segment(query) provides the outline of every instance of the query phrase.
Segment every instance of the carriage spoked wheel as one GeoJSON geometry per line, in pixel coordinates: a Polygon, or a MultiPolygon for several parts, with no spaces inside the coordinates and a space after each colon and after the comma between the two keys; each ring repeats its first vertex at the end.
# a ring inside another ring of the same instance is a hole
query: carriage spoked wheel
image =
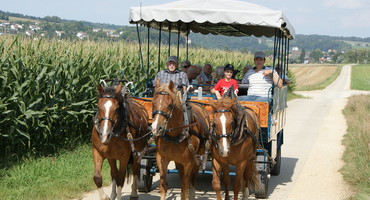
{"type": "Polygon", "coordinates": [[[257,166],[258,174],[257,176],[259,183],[257,187],[254,192],[255,193],[255,197],[261,199],[266,199],[268,196],[268,185],[269,179],[270,165],[267,161],[266,152],[258,152],[257,155],[257,166]]]}
{"type": "Polygon", "coordinates": [[[141,192],[145,192],[147,193],[151,191],[152,183],[153,179],[153,175],[151,174],[152,162],[151,163],[150,159],[142,159],[140,162],[140,174],[138,184],[138,190],[141,192]]]}
{"type": "Polygon", "coordinates": [[[256,188],[255,193],[255,197],[261,199],[266,199],[268,196],[268,177],[269,179],[268,174],[266,171],[258,171],[258,175],[257,176],[260,183],[260,187],[256,188]]]}

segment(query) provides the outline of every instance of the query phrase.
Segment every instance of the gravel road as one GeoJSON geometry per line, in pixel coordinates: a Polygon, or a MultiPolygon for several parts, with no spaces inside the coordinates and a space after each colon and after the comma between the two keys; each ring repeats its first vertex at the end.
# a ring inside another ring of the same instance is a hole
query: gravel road
{"type": "MultiPolygon", "coordinates": [[[[341,143],[342,138],[346,132],[346,122],[342,110],[346,104],[348,97],[355,94],[370,93],[368,92],[349,90],[351,65],[347,65],[343,67],[340,75],[336,81],[323,90],[317,91],[297,92],[310,98],[303,99],[296,99],[288,102],[287,119],[287,123],[285,128],[284,143],[282,147],[282,159],[281,172],[279,176],[271,176],[269,183],[269,195],[268,199],[275,200],[311,200],[315,199],[332,200],[336,200],[347,199],[351,193],[350,187],[346,185],[339,171],[343,164],[341,158],[344,148],[341,143]]],[[[204,200],[209,199],[216,199],[211,185],[212,175],[201,174],[197,177],[196,194],[196,199],[204,200]]],[[[170,189],[168,190],[167,199],[174,200],[180,200],[180,181],[177,174],[169,174],[169,183],[170,189]]],[[[155,175],[153,182],[153,191],[149,193],[143,193],[139,194],[139,199],[146,200],[159,199],[158,184],[159,175],[155,175]]],[[[84,194],[83,200],[98,200],[99,196],[97,190],[84,194]]],[[[129,199],[130,187],[125,186],[122,200],[129,199]]],[[[105,187],[105,192],[110,195],[110,187],[105,187]]],[[[250,200],[255,198],[251,195],[250,200]]]]}

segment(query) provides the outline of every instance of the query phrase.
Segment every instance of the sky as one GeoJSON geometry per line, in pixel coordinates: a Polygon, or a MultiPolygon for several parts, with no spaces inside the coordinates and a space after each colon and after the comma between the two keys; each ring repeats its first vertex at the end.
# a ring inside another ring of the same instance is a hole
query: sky
{"type": "MultiPolygon", "coordinates": [[[[295,29],[296,34],[303,34],[307,35],[312,34],[334,36],[342,36],[349,37],[353,36],[363,38],[370,37],[370,0],[239,0],[260,5],[275,10],[282,10],[284,14],[293,25],[295,29]]],[[[105,23],[119,25],[129,25],[128,20],[130,7],[146,6],[167,3],[175,0],[0,0],[0,10],[5,11],[38,17],[53,16],[57,16],[63,19],[105,23]]]]}

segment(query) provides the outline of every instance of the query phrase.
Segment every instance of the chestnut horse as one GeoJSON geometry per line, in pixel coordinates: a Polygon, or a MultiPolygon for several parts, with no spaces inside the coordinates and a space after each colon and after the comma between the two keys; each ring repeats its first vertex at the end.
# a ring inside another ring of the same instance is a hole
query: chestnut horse
{"type": "Polygon", "coordinates": [[[126,174],[127,178],[131,170],[126,171],[127,166],[132,164],[132,172],[134,175],[131,194],[131,199],[137,199],[137,185],[139,169],[137,158],[132,152],[141,151],[146,144],[146,139],[139,139],[134,142],[130,142],[126,139],[132,134],[132,138],[137,138],[147,133],[148,119],[147,113],[142,105],[130,99],[127,92],[124,97],[121,94],[122,85],[120,83],[116,88],[112,87],[106,87],[98,86],[99,96],[97,105],[98,111],[94,119],[94,126],[92,132],[92,138],[94,169],[94,181],[98,189],[101,200],[116,199],[121,199],[122,190],[126,174]],[[112,180],[112,190],[110,198],[104,193],[102,187],[102,177],[101,172],[103,161],[108,158],[112,180]],[[119,168],[117,168],[117,159],[119,162],[119,168]]]}
{"type": "Polygon", "coordinates": [[[161,200],[165,200],[168,187],[167,176],[168,165],[170,161],[174,161],[179,173],[181,180],[181,200],[195,199],[195,178],[198,173],[200,164],[200,155],[203,155],[205,151],[205,145],[209,130],[209,119],[208,112],[200,105],[193,103],[188,103],[191,108],[189,120],[189,125],[184,124],[184,105],[182,104],[180,92],[175,89],[172,81],[168,84],[159,85],[159,80],[156,80],[156,87],[152,103],[153,107],[153,116],[152,131],[156,138],[156,160],[160,175],[160,183],[159,187],[161,195],[161,200]]]}
{"type": "Polygon", "coordinates": [[[228,97],[224,97],[216,101],[209,101],[214,111],[211,126],[212,154],[212,167],[213,175],[212,186],[216,193],[218,200],[221,200],[221,192],[220,174],[222,171],[225,190],[225,200],[229,198],[229,186],[230,182],[229,169],[229,164],[236,166],[236,172],[233,189],[234,193],[234,200],[238,200],[238,195],[241,189],[243,193],[243,199],[248,199],[249,192],[248,187],[253,189],[258,185],[257,172],[255,162],[257,145],[260,126],[258,117],[253,110],[247,109],[241,112],[235,111],[237,98],[232,99],[228,97]],[[236,127],[238,123],[241,127],[236,127]],[[241,116],[236,116],[240,113],[241,113],[241,116]],[[236,121],[240,119],[240,123],[236,121]]]}

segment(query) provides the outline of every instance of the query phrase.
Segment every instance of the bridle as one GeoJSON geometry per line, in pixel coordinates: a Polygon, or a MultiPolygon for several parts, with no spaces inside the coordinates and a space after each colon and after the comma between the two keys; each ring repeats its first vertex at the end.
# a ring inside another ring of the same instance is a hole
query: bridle
{"type": "MultiPolygon", "coordinates": [[[[175,107],[173,103],[169,105],[170,109],[170,113],[167,113],[161,110],[156,110],[152,112],[152,113],[153,119],[155,115],[158,114],[159,114],[165,117],[167,120],[168,121],[172,116],[173,111],[175,107]]],[[[169,95],[169,93],[168,92],[160,91],[162,92],[158,92],[155,94],[164,95],[169,95]]],[[[167,124],[166,125],[167,127],[167,124]]]]}
{"type": "MultiPolygon", "coordinates": [[[[210,136],[212,141],[216,146],[218,149],[218,140],[222,138],[230,138],[230,140],[232,140],[234,139],[236,135],[236,130],[238,129],[234,129],[232,133],[230,134],[216,134],[215,129],[215,125],[214,118],[211,123],[211,125],[210,136]]],[[[231,110],[229,109],[224,109],[220,110],[216,110],[213,112],[218,113],[224,113],[231,112],[231,110]]],[[[235,119],[234,122],[235,124],[235,119]]]]}
{"type": "MultiPolygon", "coordinates": [[[[94,118],[94,123],[96,131],[101,135],[100,128],[100,123],[105,120],[107,120],[111,122],[112,123],[112,127],[114,128],[117,122],[117,118],[116,120],[114,120],[111,118],[106,116],[99,118],[98,117],[98,113],[100,112],[96,112],[96,114],[94,118]]],[[[98,98],[102,98],[115,99],[118,101],[119,100],[115,97],[117,96],[111,95],[104,95],[98,98]]],[[[115,133],[119,132],[121,131],[112,131],[115,133]]]]}

